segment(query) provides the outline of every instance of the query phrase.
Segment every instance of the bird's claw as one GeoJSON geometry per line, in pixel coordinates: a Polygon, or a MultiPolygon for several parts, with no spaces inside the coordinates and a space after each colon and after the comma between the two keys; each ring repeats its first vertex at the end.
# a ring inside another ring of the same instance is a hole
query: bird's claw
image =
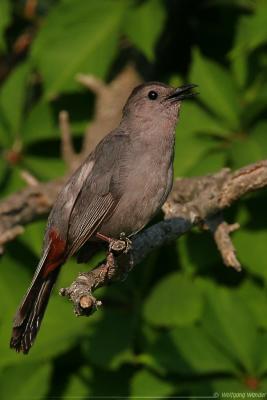
{"type": "Polygon", "coordinates": [[[126,236],[124,232],[122,232],[119,239],[115,239],[110,242],[109,247],[109,251],[122,252],[125,254],[127,254],[130,250],[132,248],[132,244],[131,240],[127,237],[126,236]]]}

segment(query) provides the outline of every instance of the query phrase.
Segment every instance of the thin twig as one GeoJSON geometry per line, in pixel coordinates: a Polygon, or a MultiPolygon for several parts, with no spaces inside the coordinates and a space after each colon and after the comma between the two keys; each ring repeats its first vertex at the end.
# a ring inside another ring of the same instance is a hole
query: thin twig
{"type": "Polygon", "coordinates": [[[231,239],[230,234],[236,230],[241,226],[237,223],[233,224],[229,224],[223,220],[222,214],[220,214],[206,220],[206,222],[212,234],[218,249],[222,257],[223,261],[226,266],[231,267],[238,271],[241,271],[241,265],[237,258],[236,254],[236,250],[231,239]]]}
{"type": "Polygon", "coordinates": [[[20,173],[22,179],[26,182],[28,186],[35,187],[39,185],[40,183],[37,178],[32,175],[29,171],[23,170],[20,173]]]}
{"type": "Polygon", "coordinates": [[[97,95],[103,94],[105,92],[106,88],[106,86],[104,82],[100,79],[92,75],[81,74],[81,73],[76,75],[76,80],[88,89],[90,90],[97,95]]]}
{"type": "Polygon", "coordinates": [[[77,166],[77,156],[74,149],[71,133],[71,130],[69,116],[68,112],[63,110],[59,114],[59,126],[61,134],[61,151],[62,157],[69,169],[72,170],[77,166]]]}

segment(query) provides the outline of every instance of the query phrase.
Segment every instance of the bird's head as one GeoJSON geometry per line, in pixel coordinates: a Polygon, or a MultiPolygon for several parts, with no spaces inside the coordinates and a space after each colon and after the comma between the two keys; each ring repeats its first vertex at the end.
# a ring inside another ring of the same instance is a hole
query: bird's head
{"type": "Polygon", "coordinates": [[[133,90],[124,107],[123,112],[124,117],[143,118],[148,121],[151,118],[156,120],[163,119],[174,119],[176,123],[181,103],[184,99],[190,98],[198,94],[192,90],[198,85],[192,84],[187,84],[177,88],[175,88],[159,82],[147,82],[149,83],[142,84],[138,86],[133,90]]]}

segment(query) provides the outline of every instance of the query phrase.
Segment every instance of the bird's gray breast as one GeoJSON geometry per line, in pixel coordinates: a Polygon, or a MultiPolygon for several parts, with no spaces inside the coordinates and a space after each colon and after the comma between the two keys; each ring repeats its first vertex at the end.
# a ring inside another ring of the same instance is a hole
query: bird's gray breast
{"type": "Polygon", "coordinates": [[[117,177],[117,184],[122,185],[121,190],[122,196],[112,216],[101,227],[99,231],[111,237],[118,237],[121,232],[125,232],[128,236],[136,233],[142,229],[161,208],[165,201],[171,189],[173,180],[173,153],[174,143],[171,139],[160,143],[154,143],[149,147],[139,142],[132,144],[132,148],[120,169],[122,175],[117,177]]]}

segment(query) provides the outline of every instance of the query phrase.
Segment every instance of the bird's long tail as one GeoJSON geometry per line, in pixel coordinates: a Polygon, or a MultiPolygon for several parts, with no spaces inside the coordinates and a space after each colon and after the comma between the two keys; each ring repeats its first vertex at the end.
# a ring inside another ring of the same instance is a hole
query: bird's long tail
{"type": "Polygon", "coordinates": [[[16,313],[14,320],[11,339],[10,343],[10,347],[15,349],[18,352],[22,351],[25,355],[29,351],[37,335],[45,310],[47,306],[50,294],[59,272],[62,262],[51,262],[49,255],[49,246],[41,259],[31,284],[16,313]]]}

